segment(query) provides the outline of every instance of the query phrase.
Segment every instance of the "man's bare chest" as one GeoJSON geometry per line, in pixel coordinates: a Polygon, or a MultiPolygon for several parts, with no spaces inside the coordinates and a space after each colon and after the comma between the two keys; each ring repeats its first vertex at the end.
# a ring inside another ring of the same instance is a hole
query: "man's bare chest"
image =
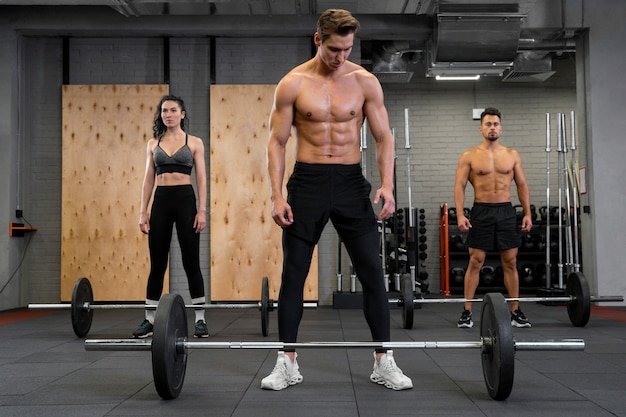
{"type": "Polygon", "coordinates": [[[364,103],[364,96],[357,87],[349,83],[344,84],[336,83],[311,83],[300,90],[295,103],[296,111],[307,120],[323,122],[346,122],[361,116],[364,103]]]}

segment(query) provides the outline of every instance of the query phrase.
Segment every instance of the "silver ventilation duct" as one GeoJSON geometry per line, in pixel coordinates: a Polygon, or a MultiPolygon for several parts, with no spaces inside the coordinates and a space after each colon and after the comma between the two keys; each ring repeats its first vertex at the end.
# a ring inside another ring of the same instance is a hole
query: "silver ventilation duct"
{"type": "Polygon", "coordinates": [[[436,25],[433,37],[429,43],[426,63],[426,75],[433,77],[438,75],[447,76],[476,75],[487,76],[492,75],[501,76],[503,72],[511,68],[517,53],[522,21],[527,16],[518,13],[519,5],[510,3],[504,4],[473,5],[442,2],[436,15],[436,25]]]}
{"type": "Polygon", "coordinates": [[[408,41],[391,41],[389,42],[376,42],[372,49],[372,73],[377,76],[381,83],[405,83],[411,80],[413,73],[410,68],[410,64],[415,64],[419,61],[418,57],[422,50],[416,44],[408,41]]]}
{"type": "Polygon", "coordinates": [[[520,39],[519,44],[519,52],[513,63],[513,67],[503,74],[502,82],[541,82],[546,80],[556,73],[552,68],[552,61],[551,52],[557,52],[561,53],[570,52],[575,52],[576,47],[574,39],[568,39],[553,41],[542,41],[538,42],[533,39],[520,39]]]}

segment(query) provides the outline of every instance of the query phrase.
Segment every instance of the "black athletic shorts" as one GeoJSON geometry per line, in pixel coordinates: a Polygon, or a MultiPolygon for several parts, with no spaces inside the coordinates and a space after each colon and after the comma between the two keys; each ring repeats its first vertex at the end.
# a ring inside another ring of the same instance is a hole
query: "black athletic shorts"
{"type": "Polygon", "coordinates": [[[377,222],[370,198],[371,185],[367,179],[363,176],[360,164],[347,165],[337,164],[310,164],[297,162],[287,184],[288,196],[287,201],[292,208],[294,223],[288,227],[284,231],[311,243],[317,243],[325,226],[330,218],[339,235],[345,242],[377,229],[377,222]]]}
{"type": "Polygon", "coordinates": [[[472,227],[469,231],[467,243],[469,247],[486,251],[497,250],[499,251],[508,249],[517,248],[521,245],[521,233],[518,231],[516,213],[511,203],[475,203],[471,210],[470,217],[470,222],[472,227]]]}

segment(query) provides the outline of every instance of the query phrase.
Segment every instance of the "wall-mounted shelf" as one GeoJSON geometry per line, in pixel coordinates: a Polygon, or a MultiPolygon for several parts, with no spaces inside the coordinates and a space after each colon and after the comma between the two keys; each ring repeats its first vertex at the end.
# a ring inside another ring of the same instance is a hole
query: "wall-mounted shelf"
{"type": "Polygon", "coordinates": [[[10,222],[9,231],[10,238],[11,237],[23,237],[26,232],[30,232],[38,230],[37,229],[37,228],[26,226],[22,223],[18,223],[10,222]]]}

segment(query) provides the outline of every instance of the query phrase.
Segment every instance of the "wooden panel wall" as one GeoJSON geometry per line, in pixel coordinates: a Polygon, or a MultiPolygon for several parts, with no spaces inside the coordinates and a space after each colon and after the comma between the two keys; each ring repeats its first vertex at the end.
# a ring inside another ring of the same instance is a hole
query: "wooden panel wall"
{"type": "MultiPolygon", "coordinates": [[[[87,276],[93,285],[95,300],[145,300],[145,291],[149,267],[149,261],[147,237],[138,228],[140,196],[145,166],[145,152],[147,141],[152,135],[152,122],[155,108],[162,96],[169,93],[169,85],[65,85],[63,89],[63,139],[61,300],[70,301],[74,282],[81,276],[87,276]]],[[[167,291],[169,281],[166,276],[165,282],[167,291]]]]}
{"type": "MultiPolygon", "coordinates": [[[[210,182],[211,282],[211,298],[218,301],[259,300],[261,295],[261,277],[269,276],[270,298],[277,299],[282,265],[281,230],[272,220],[269,182],[266,161],[266,148],[268,137],[268,123],[275,86],[271,85],[212,85],[210,92],[211,101],[210,182]]],[[[304,294],[306,300],[318,300],[318,266],[316,249],[304,294]]],[[[291,138],[287,151],[286,178],[290,175],[294,162],[295,139],[291,138]]]]}

